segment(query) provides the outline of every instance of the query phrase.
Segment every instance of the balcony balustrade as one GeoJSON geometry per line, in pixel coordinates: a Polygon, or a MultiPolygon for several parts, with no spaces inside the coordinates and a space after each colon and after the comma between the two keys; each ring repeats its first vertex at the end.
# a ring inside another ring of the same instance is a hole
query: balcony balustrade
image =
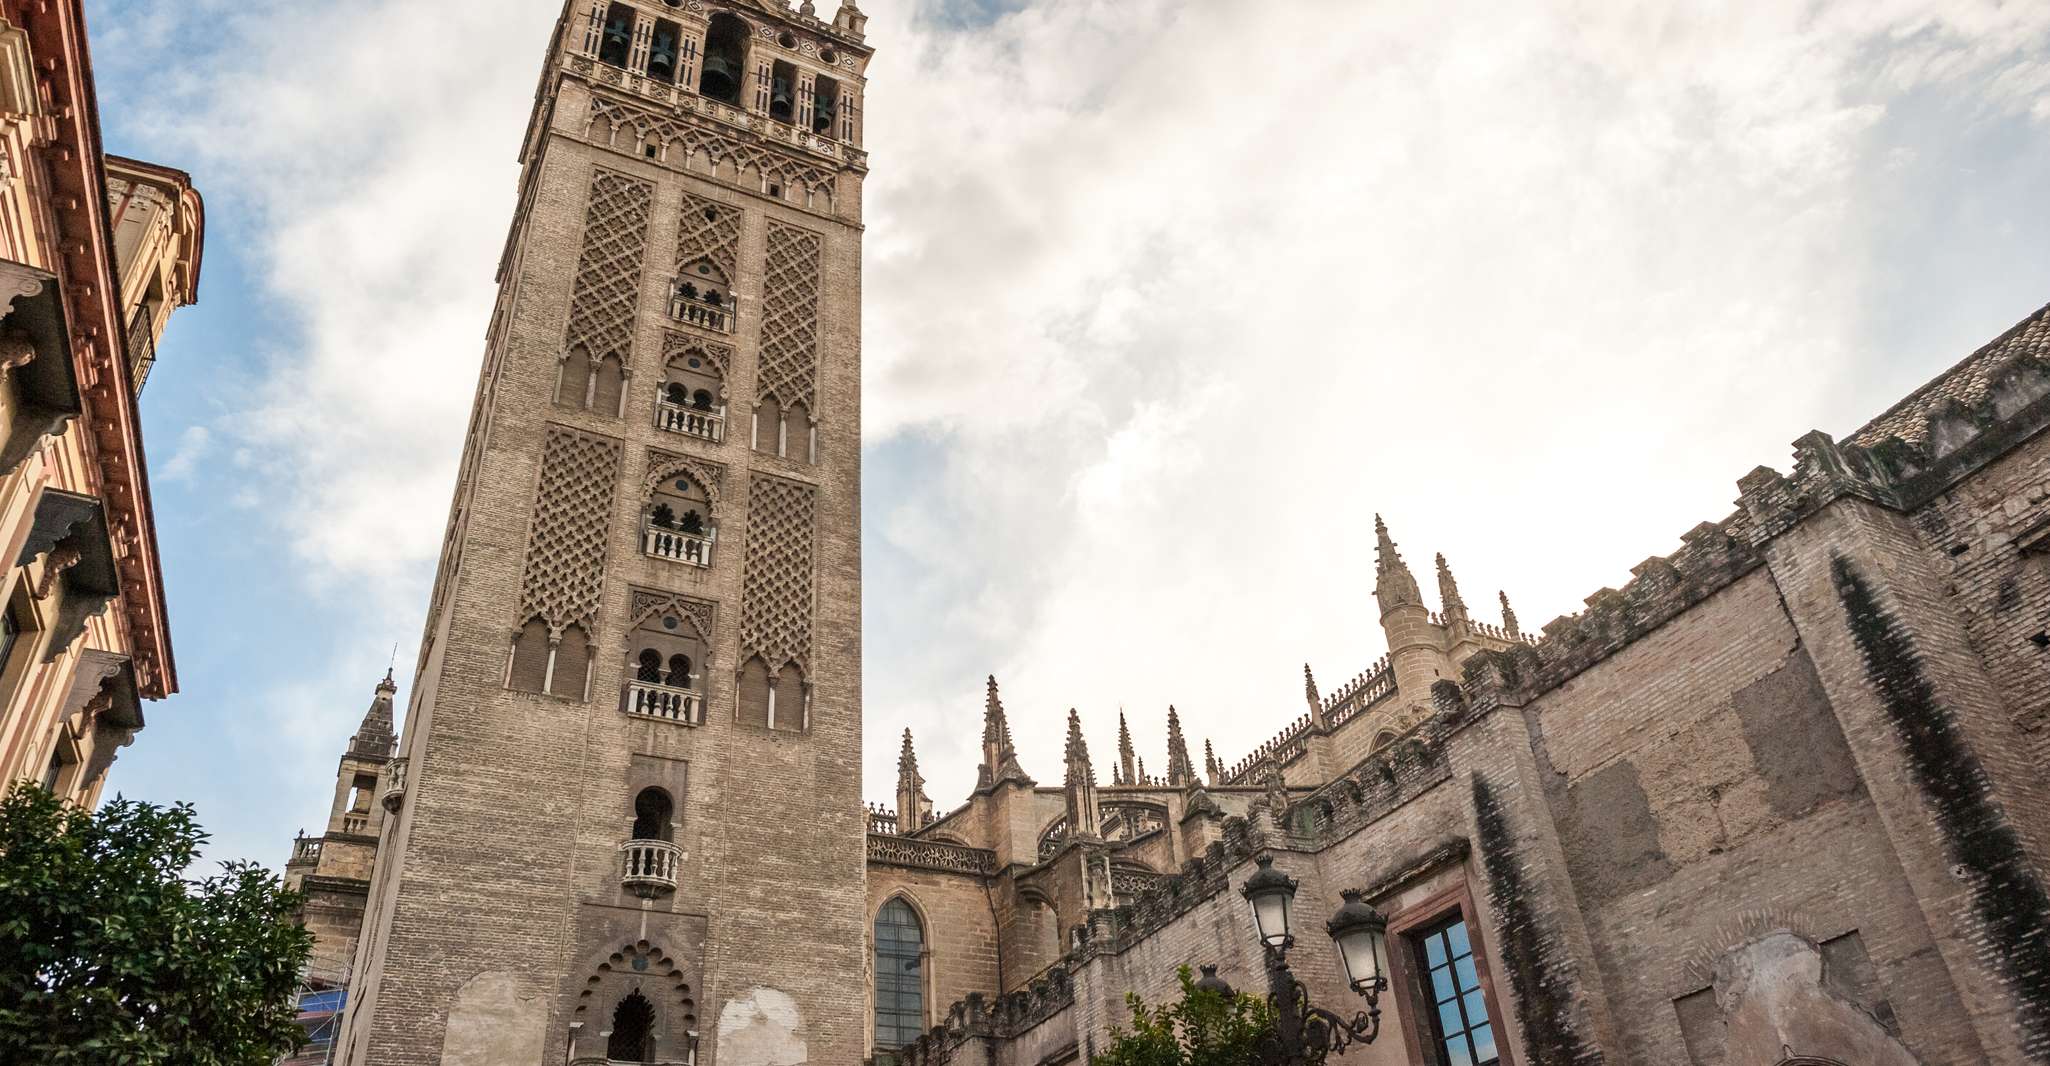
{"type": "Polygon", "coordinates": [[[672,892],[676,889],[678,867],[681,859],[681,849],[667,841],[648,839],[632,839],[620,845],[622,886],[647,899],[672,892]]]}
{"type": "Polygon", "coordinates": [[[369,817],[367,813],[350,813],[344,815],[341,822],[341,828],[344,833],[359,835],[366,835],[369,830],[369,817]]]}
{"type": "Polygon", "coordinates": [[[302,836],[295,840],[293,855],[291,860],[292,864],[310,864],[318,862],[322,854],[323,838],[302,836]]]}
{"type": "Polygon", "coordinates": [[[407,787],[408,760],[405,756],[391,759],[386,765],[384,794],[381,801],[387,812],[396,812],[402,807],[407,787]]]}
{"type": "Polygon", "coordinates": [[[704,701],[698,691],[656,683],[634,681],[629,683],[625,708],[627,714],[634,717],[654,719],[692,726],[702,725],[704,720],[704,701]]]}
{"type": "Polygon", "coordinates": [[[652,557],[681,562],[705,568],[711,566],[716,529],[706,529],[703,533],[695,534],[678,529],[649,524],[644,526],[644,553],[652,557]]]}
{"type": "Polygon", "coordinates": [[[726,409],[723,405],[710,409],[672,403],[658,393],[656,408],[656,426],[662,430],[695,437],[716,443],[724,441],[725,433],[726,409]]]}
{"type": "Polygon", "coordinates": [[[679,286],[672,294],[669,310],[670,317],[677,321],[713,332],[731,333],[735,318],[735,307],[731,296],[715,301],[700,295],[692,295],[679,286]]]}

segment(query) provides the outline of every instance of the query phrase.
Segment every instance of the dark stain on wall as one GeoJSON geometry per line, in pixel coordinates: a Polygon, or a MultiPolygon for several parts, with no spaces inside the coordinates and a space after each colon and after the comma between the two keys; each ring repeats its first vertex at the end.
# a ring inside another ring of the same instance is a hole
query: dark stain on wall
{"type": "Polygon", "coordinates": [[[1950,711],[1939,703],[1911,640],[1881,607],[1852,563],[1838,555],[1832,561],[1832,578],[1870,682],[1878,692],[1886,716],[1903,747],[1910,772],[1928,802],[1961,881],[1967,885],[1973,914],[1982,930],[1983,950],[2010,984],[2015,1000],[2016,1023],[2024,1052],[2033,1062],[2050,1062],[2050,899],[2003,810],[1989,798],[1990,783],[1984,768],[1959,734],[1950,711]]]}
{"type": "Polygon", "coordinates": [[[1562,948],[1544,926],[1534,906],[1531,888],[1526,884],[1513,837],[1486,778],[1475,773],[1472,788],[1479,849],[1488,881],[1488,897],[1497,922],[1497,946],[1514,992],[1516,1016],[1531,1066],[1591,1066],[1603,1062],[1601,1051],[1584,1043],[1570,1022],[1575,998],[1571,968],[1558,957],[1562,948]]]}

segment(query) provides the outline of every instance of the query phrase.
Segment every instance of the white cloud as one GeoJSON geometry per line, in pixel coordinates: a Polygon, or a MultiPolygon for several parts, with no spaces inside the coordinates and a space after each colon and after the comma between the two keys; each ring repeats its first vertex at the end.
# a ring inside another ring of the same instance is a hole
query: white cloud
{"type": "Polygon", "coordinates": [[[177,447],[171,458],[162,465],[159,472],[162,477],[168,480],[182,481],[189,480],[211,449],[212,433],[206,426],[194,425],[185,428],[179,435],[177,447]]]}
{"type": "MultiPolygon", "coordinates": [[[[1054,776],[1062,709],[1079,704],[1102,754],[1120,701],[1157,761],[1167,702],[1232,760],[1295,713],[1299,662],[1311,659],[1329,688],[1381,652],[1371,607],[1371,513],[1385,511],[1414,565],[1445,550],[1477,606],[1506,584],[1535,625],[1730,506],[1735,478],[1815,423],[1846,430],[1865,410],[1826,393],[1862,361],[1872,249],[1864,180],[1946,148],[1880,139],[1890,108],[1919,94],[1964,94],[1988,122],[2050,111],[2050,7],[1985,0],[1646,5],[1577,0],[1526,4],[1183,0],[1040,0],[987,26],[943,29],[932,0],[870,0],[876,59],[868,105],[867,418],[880,463],[870,471],[867,699],[869,793],[888,794],[900,726],[915,727],[936,800],[951,805],[971,782],[983,670],[1001,674],[1029,768],[1054,776]]],[[[512,196],[514,154],[555,0],[446,0],[424,20],[416,3],[206,9],[224,48],[205,82],[187,81],[163,116],[233,189],[223,191],[264,218],[258,253],[304,336],[279,344],[258,402],[215,428],[255,460],[313,578],[417,613],[439,538],[512,196]]]]}

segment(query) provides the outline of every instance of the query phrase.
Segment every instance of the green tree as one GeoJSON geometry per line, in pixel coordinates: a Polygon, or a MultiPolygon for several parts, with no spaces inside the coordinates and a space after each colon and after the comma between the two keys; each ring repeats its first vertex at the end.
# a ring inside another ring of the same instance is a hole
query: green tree
{"type": "Polygon", "coordinates": [[[0,799],[0,1062],[81,1066],[266,1066],[301,1044],[293,997],[313,939],[293,918],[300,896],[284,890],[277,877],[254,863],[225,863],[220,874],[195,881],[183,877],[206,838],[188,804],[165,808],[117,798],[95,812],[62,801],[25,782],[0,799]]]}
{"type": "Polygon", "coordinates": [[[1180,1002],[1149,1009],[1136,992],[1126,997],[1133,1017],[1130,1031],[1114,1026],[1108,1050],[1091,1058],[1091,1066],[1252,1066],[1257,1042],[1274,1027],[1271,1008],[1264,999],[1244,994],[1228,997],[1217,991],[1198,987],[1187,965],[1177,971],[1182,991],[1180,1002]]]}

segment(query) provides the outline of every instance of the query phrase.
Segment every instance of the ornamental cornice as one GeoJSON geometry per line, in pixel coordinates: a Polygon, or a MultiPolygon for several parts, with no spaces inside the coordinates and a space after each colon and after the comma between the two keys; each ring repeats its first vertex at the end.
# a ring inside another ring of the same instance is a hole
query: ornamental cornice
{"type": "Polygon", "coordinates": [[[897,836],[869,834],[867,838],[867,859],[869,863],[981,876],[993,875],[996,870],[996,856],[993,851],[948,843],[897,836]]]}
{"type": "Polygon", "coordinates": [[[572,53],[563,64],[564,71],[585,81],[592,89],[593,112],[617,120],[618,114],[601,112],[600,103],[625,110],[649,122],[673,122],[688,125],[704,136],[723,138],[738,150],[759,149],[788,154],[793,162],[818,161],[838,169],[867,173],[866,151],[751,112],[598,61],[588,55],[572,53]],[[626,99],[613,98],[602,89],[628,94],[626,99]]]}

